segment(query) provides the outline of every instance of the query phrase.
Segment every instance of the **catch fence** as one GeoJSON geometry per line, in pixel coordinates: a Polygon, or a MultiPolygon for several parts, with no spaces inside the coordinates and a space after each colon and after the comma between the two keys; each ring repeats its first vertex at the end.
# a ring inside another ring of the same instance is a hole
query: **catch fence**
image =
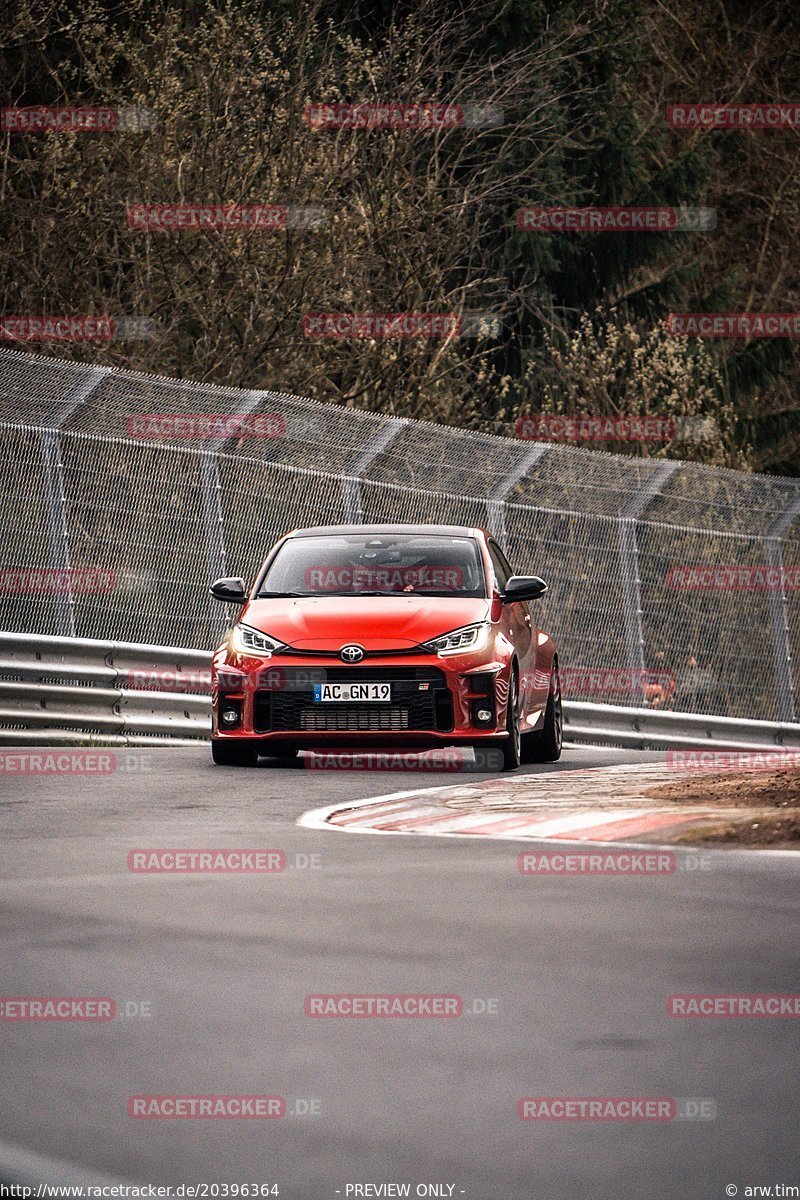
{"type": "Polygon", "coordinates": [[[796,721],[794,663],[800,630],[800,481],[751,475],[659,458],[631,458],[549,443],[522,441],[376,414],[267,391],[250,391],[168,379],[1,349],[0,354],[0,450],[5,468],[1,495],[0,630],[211,649],[225,630],[226,611],[207,595],[210,579],[237,574],[250,581],[271,543],[292,527],[351,521],[406,521],[481,525],[505,545],[516,571],[542,574],[551,590],[535,609],[538,622],[556,637],[571,699],[765,720],[796,721]]]}

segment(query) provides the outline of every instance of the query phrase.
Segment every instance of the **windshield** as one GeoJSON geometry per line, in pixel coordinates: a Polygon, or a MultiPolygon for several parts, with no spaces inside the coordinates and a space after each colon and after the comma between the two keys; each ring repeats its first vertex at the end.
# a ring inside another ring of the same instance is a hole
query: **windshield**
{"type": "Polygon", "coordinates": [[[338,536],[301,537],[288,540],[277,554],[259,588],[258,596],[375,595],[423,594],[427,596],[457,596],[481,598],[486,595],[483,568],[478,546],[474,538],[407,534],[359,534],[338,536]]]}

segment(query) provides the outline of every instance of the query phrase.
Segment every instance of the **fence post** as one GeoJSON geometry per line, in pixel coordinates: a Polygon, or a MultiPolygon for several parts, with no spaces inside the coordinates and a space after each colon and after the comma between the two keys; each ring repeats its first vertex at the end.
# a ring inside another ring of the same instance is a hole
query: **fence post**
{"type": "MultiPolygon", "coordinates": [[[[203,453],[200,461],[205,549],[208,578],[209,582],[226,575],[226,563],[224,517],[222,503],[218,453],[213,451],[203,453]]],[[[212,636],[222,637],[227,627],[226,609],[209,596],[212,636]]]]}
{"type": "Polygon", "coordinates": [[[343,499],[346,523],[360,523],[364,517],[361,488],[364,474],[374,459],[397,435],[408,422],[408,418],[384,418],[386,423],[369,443],[356,460],[343,483],[343,499]]]}
{"type": "Polygon", "coordinates": [[[503,478],[501,482],[487,498],[487,511],[489,530],[507,553],[507,532],[505,520],[505,499],[515,484],[525,477],[532,466],[551,449],[551,444],[546,442],[536,442],[522,456],[511,470],[503,478]]]}
{"type": "Polygon", "coordinates": [[[47,517],[50,564],[54,572],[64,573],[64,592],[57,583],[54,589],[54,608],[56,636],[76,637],[74,598],[70,573],[71,565],[69,535],[60,433],[72,413],[84,403],[110,372],[111,368],[91,368],[88,376],[72,388],[59,406],[50,426],[41,430],[40,438],[47,517]]]}
{"type": "Polygon", "coordinates": [[[639,554],[636,524],[650,501],[681,465],[680,461],[664,461],[656,467],[648,480],[621,509],[619,516],[620,556],[623,593],[626,657],[630,680],[629,703],[633,706],[641,706],[643,699],[642,680],[645,669],[644,638],[642,615],[641,579],[639,573],[639,554]]]}
{"type": "Polygon", "coordinates": [[[793,680],[792,659],[787,616],[787,599],[783,576],[783,558],[782,537],[800,511],[800,490],[790,505],[768,526],[763,538],[768,567],[781,571],[781,589],[768,588],[776,688],[777,712],[779,721],[796,722],[793,680]]]}
{"type": "MultiPolygon", "coordinates": [[[[226,438],[218,437],[209,440],[205,451],[201,454],[200,463],[204,535],[208,579],[210,584],[214,579],[225,576],[227,569],[224,510],[222,503],[222,488],[219,467],[219,452],[226,438]]],[[[227,608],[209,596],[210,625],[213,638],[222,637],[228,627],[227,608]]],[[[245,393],[247,398],[237,411],[236,416],[247,416],[258,406],[263,393],[256,390],[245,393]]]]}

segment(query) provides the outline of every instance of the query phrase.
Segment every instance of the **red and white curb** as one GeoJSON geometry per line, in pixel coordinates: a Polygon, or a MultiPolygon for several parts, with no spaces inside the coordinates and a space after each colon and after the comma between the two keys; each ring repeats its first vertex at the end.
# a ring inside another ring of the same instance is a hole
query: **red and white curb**
{"type": "Polygon", "coordinates": [[[648,789],[676,778],[663,764],[627,765],[521,775],[463,785],[420,788],[365,800],[345,802],[309,811],[297,823],[310,828],[374,834],[423,834],[427,836],[464,837],[515,840],[559,840],[577,842],[641,844],[653,847],[655,835],[678,831],[696,824],[742,816],[742,809],[667,806],[642,794],[648,789]],[[629,843],[628,839],[645,838],[643,843],[629,843]]]}

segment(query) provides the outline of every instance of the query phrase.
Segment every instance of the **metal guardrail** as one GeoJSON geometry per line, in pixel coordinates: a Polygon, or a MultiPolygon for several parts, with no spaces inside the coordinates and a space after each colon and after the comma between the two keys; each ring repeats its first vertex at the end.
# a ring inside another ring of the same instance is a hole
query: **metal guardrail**
{"type": "Polygon", "coordinates": [[[156,744],[161,741],[192,743],[210,736],[210,711],[207,685],[202,692],[204,678],[210,678],[210,653],[201,650],[98,640],[53,637],[0,632],[0,744],[60,744],[76,742],[106,744],[156,744]]]}
{"type": "Polygon", "coordinates": [[[564,701],[564,738],[581,743],[613,745],[642,750],[659,750],[673,748],[735,750],[800,750],[800,725],[782,722],[746,721],[734,718],[592,704],[578,701],[564,701]]]}
{"type": "MultiPolygon", "coordinates": [[[[0,744],[29,744],[52,745],[68,743],[137,744],[194,744],[210,736],[210,652],[184,648],[0,632],[0,744]],[[164,687],[139,686],[160,681],[164,687]]],[[[603,705],[568,700],[564,702],[565,734],[571,742],[613,745],[637,749],[698,748],[732,750],[800,749],[800,724],[757,721],[745,722],[732,718],[603,705]]]]}

